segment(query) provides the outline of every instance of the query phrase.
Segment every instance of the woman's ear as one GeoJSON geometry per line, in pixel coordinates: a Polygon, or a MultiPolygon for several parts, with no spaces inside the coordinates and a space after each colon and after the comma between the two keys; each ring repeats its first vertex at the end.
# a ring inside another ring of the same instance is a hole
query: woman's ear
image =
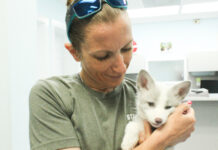
{"type": "Polygon", "coordinates": [[[74,58],[78,63],[80,60],[80,56],[78,52],[72,45],[73,44],[68,43],[65,43],[64,47],[65,45],[65,47],[74,58]]]}

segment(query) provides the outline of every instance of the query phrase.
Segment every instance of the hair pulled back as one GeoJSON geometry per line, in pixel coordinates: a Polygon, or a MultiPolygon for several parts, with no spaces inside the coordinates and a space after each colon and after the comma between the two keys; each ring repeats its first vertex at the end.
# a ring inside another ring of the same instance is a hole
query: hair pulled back
{"type": "MultiPolygon", "coordinates": [[[[106,23],[112,22],[119,16],[123,13],[125,13],[127,12],[123,9],[118,8],[114,8],[107,4],[108,3],[103,3],[102,6],[102,10],[95,14],[83,19],[78,19],[76,16],[75,18],[72,22],[70,29],[70,39],[74,48],[75,49],[76,49],[78,53],[81,53],[81,45],[85,40],[86,35],[88,32],[85,28],[91,24],[106,23]]],[[[66,4],[69,10],[69,7],[79,1],[80,0],[67,0],[67,4],[66,4]]]]}

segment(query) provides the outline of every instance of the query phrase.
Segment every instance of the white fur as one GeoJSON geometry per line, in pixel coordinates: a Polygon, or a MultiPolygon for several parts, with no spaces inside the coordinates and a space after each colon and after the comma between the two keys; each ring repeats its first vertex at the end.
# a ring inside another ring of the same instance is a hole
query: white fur
{"type": "MultiPolygon", "coordinates": [[[[126,127],[125,132],[121,146],[122,150],[130,150],[134,148],[138,142],[139,138],[139,134],[140,132],[144,132],[144,120],[147,120],[153,127],[158,128],[164,124],[166,123],[168,117],[175,109],[181,102],[183,99],[187,94],[190,88],[191,83],[188,81],[181,82],[173,85],[169,85],[165,83],[156,83],[149,74],[145,70],[141,70],[137,78],[137,87],[136,106],[137,112],[136,116],[134,120],[129,122],[126,127]]],[[[168,147],[167,150],[173,150],[173,147],[168,147]]]]}

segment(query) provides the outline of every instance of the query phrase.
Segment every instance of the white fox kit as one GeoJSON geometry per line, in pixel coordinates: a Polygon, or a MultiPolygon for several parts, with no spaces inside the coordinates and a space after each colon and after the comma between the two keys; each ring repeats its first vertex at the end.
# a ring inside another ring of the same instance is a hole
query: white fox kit
{"type": "MultiPolygon", "coordinates": [[[[137,84],[136,82],[137,87],[136,104],[137,113],[135,119],[127,124],[125,131],[125,133],[121,146],[122,150],[130,150],[134,148],[138,142],[139,134],[139,133],[144,131],[144,120],[146,120],[150,123],[152,127],[157,128],[158,128],[164,124],[167,120],[168,116],[175,110],[176,106],[178,106],[188,93],[190,89],[191,82],[189,81],[184,81],[171,86],[163,83],[156,83],[149,74],[149,73],[144,70],[141,70],[137,78],[137,84]]],[[[168,150],[173,148],[174,147],[169,147],[168,150]]]]}

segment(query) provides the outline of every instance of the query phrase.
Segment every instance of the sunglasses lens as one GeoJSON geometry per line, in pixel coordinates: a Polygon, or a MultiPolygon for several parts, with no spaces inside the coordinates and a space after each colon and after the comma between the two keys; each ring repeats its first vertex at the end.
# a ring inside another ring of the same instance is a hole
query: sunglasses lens
{"type": "Polygon", "coordinates": [[[107,0],[107,2],[111,4],[113,7],[117,7],[126,8],[127,6],[127,0],[107,0]]]}
{"type": "Polygon", "coordinates": [[[81,18],[89,15],[95,12],[100,9],[100,1],[98,0],[82,0],[80,1],[74,5],[74,10],[78,17],[82,17],[81,18]]]}

